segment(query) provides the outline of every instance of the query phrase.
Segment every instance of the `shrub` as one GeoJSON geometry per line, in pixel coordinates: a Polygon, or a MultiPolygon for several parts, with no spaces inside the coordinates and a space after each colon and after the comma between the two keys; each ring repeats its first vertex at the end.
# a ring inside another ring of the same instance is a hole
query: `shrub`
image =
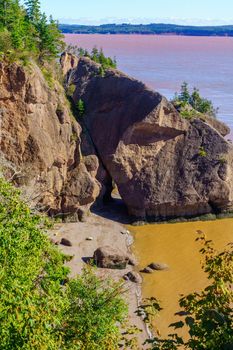
{"type": "Polygon", "coordinates": [[[61,313],[66,303],[63,290],[61,289],[60,284],[67,276],[68,271],[64,264],[65,257],[52,246],[44,234],[44,220],[38,216],[32,215],[28,207],[21,201],[19,192],[15,189],[2,178],[0,178],[0,269],[1,273],[0,294],[0,340],[1,338],[0,348],[5,350],[9,349],[55,349],[60,343],[58,330],[61,325],[61,313]]]}
{"type": "Polygon", "coordinates": [[[127,309],[121,297],[124,286],[107,278],[101,279],[96,276],[94,270],[88,268],[76,279],[69,281],[68,275],[69,269],[64,266],[64,262],[70,260],[51,244],[45,233],[47,220],[40,216],[33,215],[25,203],[21,200],[19,191],[0,177],[0,312],[0,350],[7,350],[17,349],[24,350],[36,349],[41,350],[70,350],[80,349],[87,350],[96,349],[107,350],[116,349],[121,336],[119,326],[125,320],[127,309]]]}
{"type": "Polygon", "coordinates": [[[52,72],[47,68],[43,67],[41,67],[41,71],[50,89],[52,89],[54,86],[54,81],[52,72]]]}
{"type": "Polygon", "coordinates": [[[83,116],[85,113],[85,105],[83,100],[81,99],[79,99],[76,106],[77,107],[78,115],[79,117],[83,117],[83,116]]]}
{"type": "Polygon", "coordinates": [[[87,267],[81,276],[69,283],[68,293],[69,303],[69,307],[64,317],[65,327],[65,340],[69,349],[98,350],[114,350],[118,348],[118,344],[121,339],[121,334],[118,325],[125,320],[127,313],[127,308],[120,295],[124,292],[124,288],[123,284],[104,278],[97,278],[92,267],[87,267]]]}
{"type": "Polygon", "coordinates": [[[205,151],[204,147],[200,147],[198,154],[198,155],[202,157],[206,157],[207,156],[207,152],[205,151]]]}
{"type": "Polygon", "coordinates": [[[9,31],[7,30],[2,30],[4,31],[0,31],[0,52],[6,53],[11,50],[12,50],[12,44],[11,35],[9,31]]]}

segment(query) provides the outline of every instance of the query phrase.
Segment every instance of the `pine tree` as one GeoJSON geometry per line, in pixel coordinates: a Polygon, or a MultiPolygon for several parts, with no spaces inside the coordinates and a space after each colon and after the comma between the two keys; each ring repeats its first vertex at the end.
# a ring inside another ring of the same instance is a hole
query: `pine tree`
{"type": "Polygon", "coordinates": [[[40,61],[43,61],[43,59],[51,59],[56,57],[60,50],[61,51],[64,47],[64,43],[62,40],[63,36],[60,32],[58,28],[58,25],[56,21],[55,22],[51,16],[48,23],[47,16],[43,13],[37,27],[38,28],[39,36],[39,43],[40,61]]]}
{"type": "Polygon", "coordinates": [[[20,7],[18,1],[14,0],[0,0],[0,27],[10,29],[16,18],[16,15],[15,10],[20,7]]]}
{"type": "Polygon", "coordinates": [[[40,21],[41,16],[40,7],[40,0],[28,0],[24,3],[26,4],[26,9],[29,20],[33,23],[36,24],[40,21]]]}
{"type": "Polygon", "coordinates": [[[188,103],[189,103],[190,99],[190,94],[188,89],[188,85],[187,82],[183,82],[183,84],[181,86],[181,92],[180,97],[183,102],[188,103]]]}

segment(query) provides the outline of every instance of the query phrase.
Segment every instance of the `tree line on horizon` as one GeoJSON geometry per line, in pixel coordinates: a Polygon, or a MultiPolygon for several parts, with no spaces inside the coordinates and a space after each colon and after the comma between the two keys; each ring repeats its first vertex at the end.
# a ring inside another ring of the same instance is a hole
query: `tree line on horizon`
{"type": "Polygon", "coordinates": [[[64,33],[83,34],[145,34],[156,34],[160,35],[165,34],[184,35],[191,36],[233,36],[233,25],[217,26],[190,26],[171,24],[156,23],[148,24],[136,24],[124,23],[122,24],[114,24],[92,25],[66,24],[60,24],[59,26],[60,30],[64,33]]]}

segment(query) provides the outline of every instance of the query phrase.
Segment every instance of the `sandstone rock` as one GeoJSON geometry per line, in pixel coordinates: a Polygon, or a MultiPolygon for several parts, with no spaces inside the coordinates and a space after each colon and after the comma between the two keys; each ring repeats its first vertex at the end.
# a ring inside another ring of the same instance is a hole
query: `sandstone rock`
{"type": "MultiPolygon", "coordinates": [[[[10,65],[1,61],[0,66],[1,75],[0,94],[1,128],[0,147],[0,167],[4,169],[6,176],[10,177],[14,176],[14,181],[23,191],[24,197],[30,206],[36,207],[40,210],[45,210],[52,215],[65,214],[67,218],[75,215],[80,209],[84,213],[89,210],[99,193],[99,183],[95,178],[98,168],[98,159],[94,154],[86,160],[81,157],[80,146],[80,138],[81,128],[71,115],[63,89],[58,83],[54,82],[54,87],[50,88],[41,71],[33,62],[29,68],[22,67],[15,63],[10,65]],[[92,167],[88,164],[92,161],[92,167]]],[[[79,220],[78,215],[76,221],[79,220]]]]}
{"type": "Polygon", "coordinates": [[[141,278],[139,274],[133,271],[131,271],[129,272],[122,277],[126,280],[128,280],[134,283],[141,283],[141,278]]]}
{"type": "Polygon", "coordinates": [[[219,132],[222,136],[226,136],[226,135],[230,134],[230,128],[226,125],[220,121],[216,118],[213,118],[207,115],[202,115],[200,119],[202,120],[211,126],[219,132]]]}
{"type": "Polygon", "coordinates": [[[149,217],[158,219],[206,214],[215,211],[224,211],[233,207],[233,146],[220,135],[225,135],[228,130],[221,122],[194,119],[190,121],[181,117],[172,104],[167,101],[165,97],[151,90],[142,83],[118,71],[110,69],[106,73],[103,79],[99,74],[99,65],[86,58],[81,58],[75,73],[76,90],[74,94],[75,101],[82,99],[85,104],[85,124],[91,139],[94,144],[93,151],[100,159],[101,165],[97,177],[102,186],[101,196],[107,198],[111,197],[112,185],[112,179],[116,184],[120,194],[128,208],[129,214],[141,218],[149,217]]]}
{"type": "Polygon", "coordinates": [[[65,75],[71,70],[77,67],[78,63],[78,57],[70,53],[66,52],[65,52],[61,55],[60,59],[60,63],[62,68],[63,75],[65,75]]]}
{"type": "Polygon", "coordinates": [[[60,244],[66,246],[71,247],[72,246],[72,242],[68,239],[64,238],[62,238],[60,244]]]}
{"type": "Polygon", "coordinates": [[[150,268],[148,267],[145,267],[145,268],[140,271],[140,272],[150,274],[154,271],[150,268]]]}
{"type": "Polygon", "coordinates": [[[157,271],[161,270],[165,270],[168,269],[168,265],[163,263],[152,263],[147,266],[153,270],[159,270],[157,271]]]}
{"type": "Polygon", "coordinates": [[[128,264],[132,266],[136,266],[137,264],[137,262],[134,257],[129,257],[129,261],[128,264]]]}
{"type": "Polygon", "coordinates": [[[99,267],[103,268],[116,269],[125,269],[129,261],[129,258],[124,253],[119,250],[109,246],[105,246],[105,247],[98,248],[94,253],[94,258],[95,264],[99,267]]]}

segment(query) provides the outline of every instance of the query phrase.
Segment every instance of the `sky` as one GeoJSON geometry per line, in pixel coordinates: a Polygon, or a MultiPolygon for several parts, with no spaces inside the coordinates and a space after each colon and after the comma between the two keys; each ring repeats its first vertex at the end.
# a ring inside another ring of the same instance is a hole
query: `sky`
{"type": "Polygon", "coordinates": [[[113,23],[154,23],[158,22],[200,25],[208,25],[233,24],[233,0],[64,0],[41,0],[41,6],[43,11],[48,15],[52,14],[54,18],[58,19],[62,23],[94,24],[113,23]]]}

